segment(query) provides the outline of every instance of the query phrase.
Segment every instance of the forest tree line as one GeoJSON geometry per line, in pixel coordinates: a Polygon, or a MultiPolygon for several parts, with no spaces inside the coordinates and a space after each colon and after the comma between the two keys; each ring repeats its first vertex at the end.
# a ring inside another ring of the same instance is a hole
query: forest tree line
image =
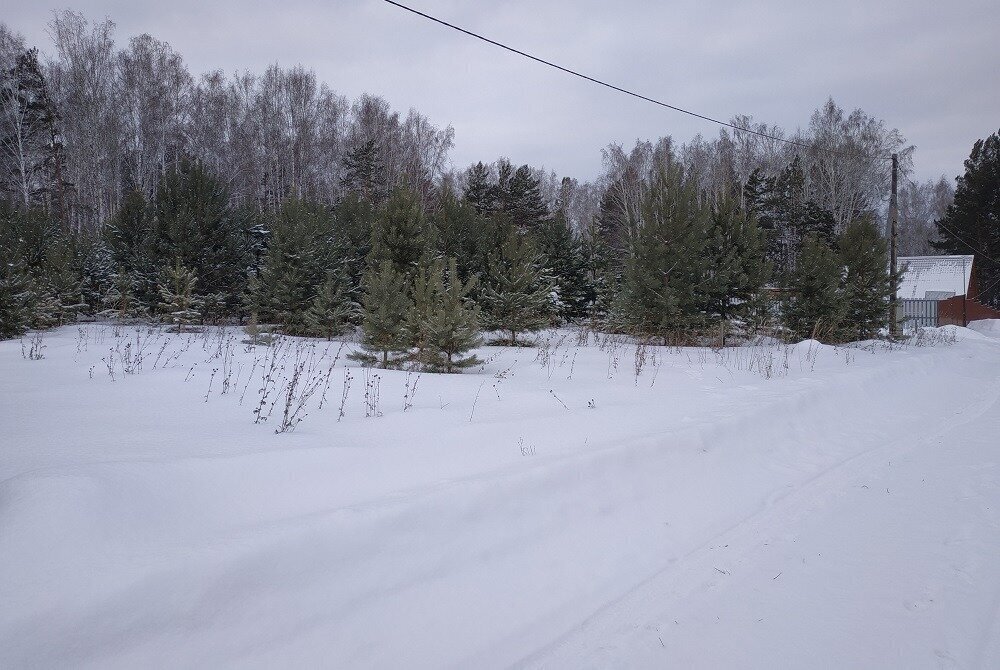
{"type": "MultiPolygon", "coordinates": [[[[908,172],[913,150],[898,131],[858,110],[847,114],[830,99],[794,135],[738,116],[733,124],[792,140],[806,148],[731,129],[677,146],[670,138],[604,149],[604,173],[590,184],[501,158],[456,171],[449,161],[455,132],[437,127],[413,109],[404,117],[375,95],[348,102],[301,66],[228,76],[216,71],[195,79],[169,45],[144,34],[116,48],[111,22],[93,23],[70,11],[56,14],[50,26],[55,54],[48,60],[0,23],[2,121],[0,167],[0,328],[5,336],[86,316],[273,324],[289,334],[333,336],[360,324],[369,354],[384,364],[415,354],[431,367],[451,368],[485,328],[511,341],[544,325],[583,320],[642,336],[678,340],[716,333],[746,334],[765,327],[834,340],[874,336],[886,322],[885,300],[891,288],[882,233],[889,175],[885,155],[897,151],[908,172]]],[[[920,185],[905,179],[901,194],[901,253],[926,253],[953,194],[944,179],[920,185]]]]}

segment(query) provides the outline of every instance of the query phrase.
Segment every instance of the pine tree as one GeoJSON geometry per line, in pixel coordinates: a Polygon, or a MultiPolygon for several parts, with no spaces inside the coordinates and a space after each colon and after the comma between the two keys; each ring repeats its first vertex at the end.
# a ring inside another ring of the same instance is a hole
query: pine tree
{"type": "Polygon", "coordinates": [[[425,219],[423,209],[418,197],[413,193],[405,189],[398,189],[392,194],[381,215],[372,227],[372,244],[371,257],[379,261],[388,260],[397,272],[406,275],[414,271],[425,249],[425,219]]]}
{"type": "Polygon", "coordinates": [[[976,255],[974,268],[978,285],[980,289],[979,301],[1000,309],[1000,131],[975,143],[969,157],[964,163],[965,173],[957,179],[954,201],[942,219],[936,222],[939,239],[931,244],[938,250],[953,254],[972,254],[976,255]]]}
{"type": "Polygon", "coordinates": [[[839,257],[816,234],[809,234],[804,241],[799,259],[790,277],[790,288],[792,292],[783,304],[783,316],[786,327],[797,337],[835,341],[839,339],[846,309],[841,289],[842,269],[839,257]]]}
{"type": "Polygon", "coordinates": [[[810,198],[807,192],[805,175],[800,159],[797,155],[790,164],[776,176],[766,178],[759,169],[752,173],[744,190],[747,209],[757,218],[760,227],[764,233],[764,245],[766,258],[771,263],[775,277],[784,282],[793,269],[806,235],[814,234],[832,248],[835,243],[835,220],[834,215],[810,198]]]}
{"type": "Polygon", "coordinates": [[[434,306],[428,316],[426,331],[425,358],[426,364],[433,370],[442,370],[449,373],[479,364],[480,360],[474,355],[464,356],[468,351],[480,345],[479,328],[479,308],[470,298],[470,293],[476,282],[475,277],[464,283],[459,279],[456,259],[448,259],[447,268],[440,261],[435,269],[433,282],[434,306]]]}
{"type": "Polygon", "coordinates": [[[484,322],[488,329],[505,331],[509,336],[509,344],[516,347],[518,334],[537,331],[549,324],[550,318],[552,288],[539,269],[540,258],[529,240],[511,228],[501,247],[491,255],[487,266],[485,284],[480,294],[480,304],[484,311],[484,322]]]}
{"type": "Polygon", "coordinates": [[[441,282],[442,266],[441,260],[425,254],[412,274],[409,284],[409,306],[403,325],[409,347],[415,349],[414,357],[419,364],[427,364],[427,356],[431,355],[429,347],[429,325],[432,313],[435,308],[442,286],[441,282]]]}
{"type": "Polygon", "coordinates": [[[343,334],[346,330],[353,313],[353,304],[346,296],[340,282],[331,272],[327,279],[320,287],[310,307],[305,313],[306,334],[318,337],[324,337],[328,340],[335,336],[343,334]]]}
{"type": "Polygon", "coordinates": [[[685,179],[679,168],[661,173],[649,189],[642,204],[642,219],[636,242],[626,263],[621,290],[615,305],[615,321],[626,330],[638,335],[659,337],[664,339],[677,338],[702,325],[704,320],[707,233],[710,223],[710,212],[699,200],[694,179],[685,179]]]}
{"type": "Polygon", "coordinates": [[[405,327],[405,319],[410,307],[410,300],[407,296],[407,283],[405,275],[397,271],[391,261],[383,260],[372,265],[365,277],[365,292],[363,306],[363,333],[362,344],[364,351],[351,354],[350,358],[366,365],[377,365],[384,368],[397,366],[405,359],[409,349],[409,339],[405,327]]]}
{"type": "Polygon", "coordinates": [[[184,332],[186,326],[195,322],[200,316],[201,298],[195,294],[194,290],[197,283],[197,277],[194,271],[187,268],[177,259],[173,267],[165,267],[161,273],[158,288],[161,297],[161,301],[158,306],[160,312],[164,314],[167,321],[173,324],[178,332],[184,332]]]}
{"type": "Polygon", "coordinates": [[[770,266],[764,259],[762,234],[753,217],[742,211],[732,199],[723,198],[712,209],[712,219],[706,253],[708,267],[705,291],[707,312],[722,323],[724,330],[730,320],[747,318],[749,314],[759,309],[762,289],[770,274],[770,266]]]}
{"type": "Polygon", "coordinates": [[[847,225],[839,241],[840,260],[845,270],[843,284],[845,312],[842,332],[847,339],[869,339],[877,336],[880,330],[888,327],[889,300],[898,285],[899,277],[892,277],[888,269],[889,262],[887,244],[870,218],[858,218],[847,225]]]}

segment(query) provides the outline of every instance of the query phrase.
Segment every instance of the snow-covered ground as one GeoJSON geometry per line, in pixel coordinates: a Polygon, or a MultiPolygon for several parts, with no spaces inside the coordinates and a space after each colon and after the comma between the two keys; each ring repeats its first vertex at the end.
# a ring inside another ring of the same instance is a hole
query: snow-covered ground
{"type": "Polygon", "coordinates": [[[290,340],[277,347],[246,347],[235,330],[189,335],[95,325],[44,334],[40,360],[30,360],[32,342],[0,342],[0,668],[429,667],[743,667],[1000,668],[1000,338],[1000,323],[982,323],[977,328],[930,331],[918,345],[835,348],[809,342],[722,350],[649,348],[565,331],[545,334],[542,349],[483,348],[484,365],[460,375],[421,375],[346,367],[335,343],[290,340]],[[297,359],[317,386],[295,431],[275,434],[283,414],[282,377],[290,377],[297,359]],[[267,422],[253,422],[272,357],[277,362],[262,410],[267,422]]]}

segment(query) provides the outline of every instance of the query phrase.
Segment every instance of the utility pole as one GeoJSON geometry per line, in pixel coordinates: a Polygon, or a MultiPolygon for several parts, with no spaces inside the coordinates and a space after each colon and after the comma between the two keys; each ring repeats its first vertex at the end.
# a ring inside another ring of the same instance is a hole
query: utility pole
{"type": "Polygon", "coordinates": [[[889,206],[889,222],[890,232],[889,236],[890,258],[890,270],[894,285],[890,300],[889,312],[890,320],[890,336],[894,338],[899,335],[897,312],[897,294],[898,290],[894,283],[897,271],[897,244],[898,210],[897,194],[898,188],[898,153],[893,153],[891,157],[892,161],[891,176],[891,190],[889,206]]]}

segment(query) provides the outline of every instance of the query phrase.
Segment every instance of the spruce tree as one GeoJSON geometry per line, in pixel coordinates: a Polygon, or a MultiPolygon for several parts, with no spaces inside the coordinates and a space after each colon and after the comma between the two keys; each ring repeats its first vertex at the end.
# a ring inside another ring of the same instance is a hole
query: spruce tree
{"type": "Polygon", "coordinates": [[[30,314],[30,326],[34,329],[46,329],[61,325],[64,313],[63,306],[54,291],[49,287],[33,282],[30,286],[31,296],[29,303],[31,307],[30,314]]]}
{"type": "Polygon", "coordinates": [[[545,271],[552,281],[555,294],[555,310],[562,319],[567,320],[582,318],[587,314],[594,297],[593,287],[588,279],[582,243],[571,231],[565,217],[565,213],[560,209],[555,216],[540,223],[537,227],[535,237],[545,271]]]}
{"type": "Polygon", "coordinates": [[[841,330],[846,339],[869,339],[878,335],[880,330],[888,327],[889,300],[898,285],[899,277],[892,277],[888,269],[889,262],[887,244],[870,218],[858,218],[851,222],[845,229],[838,243],[841,262],[844,268],[843,287],[845,306],[844,320],[841,330]]]}
{"type": "Polygon", "coordinates": [[[808,234],[805,239],[795,268],[789,278],[790,294],[783,303],[783,316],[785,325],[797,338],[814,338],[826,341],[839,341],[846,308],[841,289],[842,269],[840,257],[816,234],[808,234]]]}
{"type": "Polygon", "coordinates": [[[545,278],[539,267],[540,259],[530,240],[514,229],[510,229],[500,248],[490,255],[485,274],[484,286],[480,294],[480,304],[484,312],[483,319],[487,329],[504,331],[509,336],[508,343],[516,347],[518,334],[537,331],[549,324],[551,316],[551,285],[545,278]]]}
{"type": "Polygon", "coordinates": [[[942,252],[953,254],[972,254],[976,255],[974,267],[977,282],[981,292],[978,299],[985,304],[1000,308],[1000,131],[975,143],[968,159],[964,161],[965,172],[957,181],[953,205],[949,206],[944,217],[936,223],[939,238],[931,244],[942,252]]]}
{"type": "Polygon", "coordinates": [[[539,179],[534,175],[530,167],[522,164],[512,175],[503,205],[505,211],[519,230],[526,231],[536,229],[549,214],[541,195],[539,179]]]}
{"type": "Polygon", "coordinates": [[[232,208],[228,192],[224,185],[198,161],[184,161],[165,175],[161,181],[152,206],[152,258],[175,258],[196,274],[203,294],[224,292],[229,302],[229,308],[234,311],[238,305],[238,297],[244,285],[249,261],[247,256],[243,222],[239,212],[232,208]]]}
{"type": "Polygon", "coordinates": [[[496,180],[492,182],[492,192],[491,199],[494,204],[494,212],[501,212],[505,214],[509,217],[510,213],[514,206],[514,198],[511,191],[511,182],[515,172],[515,168],[507,158],[501,157],[495,162],[496,172],[496,180]]]}
{"type": "Polygon", "coordinates": [[[436,248],[442,256],[455,258],[460,276],[465,280],[481,271],[483,267],[477,262],[478,242],[486,222],[468,201],[458,197],[446,187],[441,193],[439,206],[431,218],[437,243],[436,248]]]}
{"type": "Polygon", "coordinates": [[[3,255],[0,251],[0,339],[14,338],[23,334],[28,328],[32,316],[30,284],[27,275],[13,263],[4,262],[3,255]]]}
{"type": "Polygon", "coordinates": [[[473,206],[477,214],[484,216],[490,215],[497,209],[496,192],[491,180],[490,169],[480,161],[467,170],[463,195],[464,199],[473,206]]]}
{"type": "Polygon", "coordinates": [[[597,322],[605,322],[611,313],[621,281],[622,274],[611,247],[601,233],[596,223],[590,226],[582,239],[581,250],[584,260],[587,284],[591,292],[590,305],[587,315],[597,322]]]}
{"type": "Polygon", "coordinates": [[[45,265],[38,282],[50,301],[55,325],[62,325],[76,320],[78,314],[86,310],[88,306],[83,300],[82,292],[83,272],[83,256],[80,246],[80,237],[61,233],[51,240],[46,251],[45,265]]]}
{"type": "Polygon", "coordinates": [[[405,319],[410,307],[410,300],[407,295],[407,277],[398,271],[390,260],[383,260],[372,264],[364,280],[365,293],[363,303],[363,352],[352,353],[349,357],[366,365],[377,365],[384,368],[395,367],[405,360],[409,350],[409,339],[405,327],[405,319]]]}
{"type": "Polygon", "coordinates": [[[92,241],[86,250],[82,266],[81,298],[87,305],[86,313],[95,314],[103,309],[104,297],[114,284],[115,275],[114,264],[110,250],[102,238],[98,237],[92,241]]]}
{"type": "Polygon", "coordinates": [[[125,196],[117,213],[108,222],[102,232],[103,240],[110,252],[112,264],[118,275],[126,275],[139,281],[134,288],[134,297],[146,304],[154,307],[158,299],[156,288],[157,278],[154,259],[158,253],[154,243],[152,210],[144,195],[138,191],[131,191],[125,196]]]}
{"type": "Polygon", "coordinates": [[[389,189],[378,143],[375,138],[360,142],[348,151],[344,159],[344,175],[341,180],[341,187],[347,195],[352,195],[376,207],[383,204],[389,189]]]}
{"type": "Polygon", "coordinates": [[[172,267],[165,267],[161,273],[158,288],[161,298],[158,308],[168,322],[173,324],[178,332],[184,332],[186,326],[196,322],[200,317],[199,308],[202,302],[200,297],[196,295],[194,290],[197,283],[197,277],[194,271],[185,267],[178,258],[172,267]]]}

